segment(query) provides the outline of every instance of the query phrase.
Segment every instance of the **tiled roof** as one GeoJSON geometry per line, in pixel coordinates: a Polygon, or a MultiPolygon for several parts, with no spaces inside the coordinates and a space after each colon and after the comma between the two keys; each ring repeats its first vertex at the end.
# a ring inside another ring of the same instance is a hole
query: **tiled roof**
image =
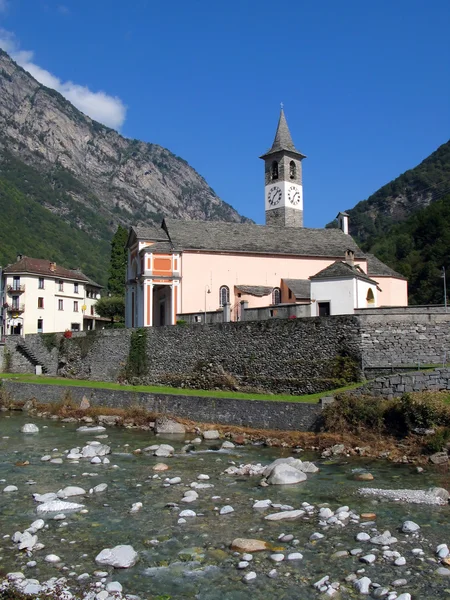
{"type": "Polygon", "coordinates": [[[150,225],[145,227],[139,226],[133,226],[131,230],[136,236],[137,240],[160,241],[167,241],[167,237],[166,233],[162,229],[162,228],[154,225],[150,225]]]}
{"type": "Polygon", "coordinates": [[[310,280],[298,279],[281,279],[286,285],[293,293],[296,299],[310,299],[310,286],[311,288],[310,280]]]}
{"type": "Polygon", "coordinates": [[[242,293],[258,297],[263,297],[269,295],[273,292],[273,287],[263,286],[239,285],[235,285],[235,288],[242,293]]]}
{"type": "Polygon", "coordinates": [[[340,229],[317,229],[286,227],[274,227],[245,223],[208,222],[202,221],[186,221],[166,218],[163,223],[168,232],[175,250],[199,250],[215,252],[250,253],[279,255],[312,256],[325,257],[335,259],[343,257],[348,249],[353,250],[357,258],[364,259],[364,254],[349,235],[344,234],[340,229]]]}
{"type": "Polygon", "coordinates": [[[29,274],[42,275],[47,277],[67,279],[84,282],[100,287],[101,287],[90,279],[79,270],[71,270],[61,266],[51,261],[23,256],[22,258],[15,263],[7,266],[4,270],[4,274],[29,274]]]}
{"type": "Polygon", "coordinates": [[[260,157],[264,159],[266,157],[281,151],[288,151],[295,154],[299,155],[304,158],[305,156],[295,148],[284,113],[284,109],[281,109],[279,120],[275,137],[271,149],[260,157]]]}
{"type": "Polygon", "coordinates": [[[345,262],[341,261],[337,261],[320,271],[316,274],[310,277],[311,280],[333,278],[355,278],[377,285],[377,282],[368,277],[358,266],[352,266],[345,262]]]}
{"type": "Polygon", "coordinates": [[[402,279],[406,279],[406,278],[385,264],[375,256],[372,254],[366,254],[368,266],[368,276],[385,276],[397,278],[402,279]]]}

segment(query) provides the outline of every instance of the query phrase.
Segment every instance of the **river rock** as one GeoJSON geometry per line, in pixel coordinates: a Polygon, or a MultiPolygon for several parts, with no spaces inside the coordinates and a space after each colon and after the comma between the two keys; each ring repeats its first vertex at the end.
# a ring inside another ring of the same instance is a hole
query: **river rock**
{"type": "Polygon", "coordinates": [[[82,458],[91,458],[104,456],[110,453],[112,449],[108,445],[97,442],[91,442],[82,448],[81,452],[82,458]]]}
{"type": "Polygon", "coordinates": [[[111,566],[115,568],[128,568],[134,566],[138,560],[138,554],[131,545],[119,545],[112,548],[108,548],[104,549],[96,556],[95,560],[97,564],[111,566]]]}
{"type": "Polygon", "coordinates": [[[372,544],[385,546],[393,544],[397,542],[397,538],[393,537],[390,532],[386,529],[381,535],[375,536],[370,539],[370,541],[372,544]]]}
{"type": "Polygon", "coordinates": [[[60,490],[56,493],[56,494],[58,498],[63,499],[73,496],[85,495],[87,493],[86,492],[83,488],[75,486],[69,486],[65,488],[60,490]]]}
{"type": "Polygon", "coordinates": [[[42,519],[36,519],[30,526],[26,531],[28,531],[33,534],[45,527],[45,521],[42,519]]]}
{"type": "Polygon", "coordinates": [[[165,471],[169,469],[169,466],[164,463],[159,463],[154,466],[153,467],[153,471],[158,472],[160,472],[165,471]]]}
{"type": "Polygon", "coordinates": [[[162,444],[158,446],[158,447],[154,452],[154,456],[167,458],[173,456],[175,449],[170,445],[166,444],[162,444]]]}
{"type": "Polygon", "coordinates": [[[375,478],[374,477],[371,473],[367,472],[363,472],[361,473],[357,473],[355,476],[355,480],[362,481],[371,481],[375,478]]]}
{"type": "Polygon", "coordinates": [[[155,420],[155,433],[162,434],[183,434],[187,431],[184,426],[176,421],[165,417],[160,417],[155,420]]]}
{"type": "Polygon", "coordinates": [[[101,483],[103,484],[99,484],[92,489],[93,493],[101,493],[105,491],[108,487],[109,486],[105,483],[101,483]]]}
{"type": "Polygon", "coordinates": [[[42,502],[47,502],[58,499],[57,494],[52,492],[47,492],[49,493],[40,494],[34,493],[33,495],[33,499],[37,502],[44,503],[42,502]]]}
{"type": "Polygon", "coordinates": [[[37,507],[37,514],[43,514],[55,512],[55,513],[64,512],[74,512],[82,510],[85,506],[82,504],[72,503],[59,500],[54,500],[49,502],[45,502],[41,504],[37,507]]]}
{"type": "Polygon", "coordinates": [[[28,550],[32,550],[35,545],[37,544],[37,539],[38,541],[37,535],[33,535],[26,531],[22,534],[19,544],[18,549],[21,550],[25,549],[28,550]]]}
{"type": "Polygon", "coordinates": [[[26,424],[25,424],[22,426],[20,431],[23,433],[37,433],[39,432],[39,428],[34,424],[30,423],[26,424]]]}
{"type": "Polygon", "coordinates": [[[355,588],[359,593],[364,594],[369,594],[370,589],[371,581],[368,577],[363,577],[353,582],[353,584],[355,588]]]}
{"type": "Polygon", "coordinates": [[[243,580],[245,583],[249,583],[253,581],[257,578],[257,576],[255,572],[252,571],[243,576],[243,580]]]}
{"type": "Polygon", "coordinates": [[[298,552],[294,552],[289,554],[288,553],[287,560],[301,560],[303,559],[303,555],[300,553],[298,552]]]}
{"type": "Polygon", "coordinates": [[[228,505],[226,505],[221,508],[219,512],[220,515],[225,515],[234,512],[234,508],[232,506],[228,505]]]}
{"type": "Polygon", "coordinates": [[[268,544],[264,541],[256,539],[237,538],[232,541],[231,545],[231,549],[238,552],[243,553],[251,553],[255,552],[264,551],[268,549],[268,544]]]}
{"type": "Polygon", "coordinates": [[[109,582],[106,586],[106,592],[115,594],[117,593],[121,593],[123,588],[121,584],[120,583],[116,581],[111,581],[113,582],[109,582]]]}
{"type": "Polygon", "coordinates": [[[434,464],[444,464],[448,463],[448,461],[449,457],[447,452],[438,452],[433,454],[429,457],[429,461],[434,464]]]}
{"type": "Polygon", "coordinates": [[[298,509],[300,510],[292,510],[275,513],[270,514],[265,517],[265,520],[274,521],[289,520],[293,520],[299,518],[305,514],[304,510],[298,509]]]}
{"type": "Polygon", "coordinates": [[[215,440],[220,438],[220,435],[218,430],[208,430],[203,432],[203,438],[206,440],[215,440]]]}
{"type": "Polygon", "coordinates": [[[277,464],[272,470],[270,474],[267,479],[267,482],[272,485],[290,485],[299,483],[304,481],[308,478],[305,473],[293,467],[288,464],[277,464]]]}
{"type": "Polygon", "coordinates": [[[143,503],[141,502],[135,502],[137,503],[133,503],[129,512],[132,514],[139,512],[143,506],[143,503]]]}
{"type": "Polygon", "coordinates": [[[270,499],[265,499],[267,500],[261,500],[257,501],[253,504],[253,508],[256,509],[263,509],[268,508],[270,507],[272,503],[270,499]]]}
{"type": "Polygon", "coordinates": [[[76,431],[82,433],[98,433],[106,431],[106,428],[102,426],[82,426],[76,429],[76,431]]]}
{"type": "Polygon", "coordinates": [[[18,491],[18,490],[17,486],[11,485],[7,486],[3,489],[4,494],[5,493],[9,493],[18,491]]]}
{"type": "Polygon", "coordinates": [[[222,444],[221,449],[225,450],[226,449],[231,449],[235,448],[235,444],[229,441],[224,441],[222,444]]]}
{"type": "Polygon", "coordinates": [[[441,544],[437,546],[436,550],[436,554],[437,554],[439,558],[446,558],[449,554],[449,549],[447,545],[448,544],[441,544]]]}
{"type": "Polygon", "coordinates": [[[189,510],[184,510],[179,513],[179,517],[183,518],[190,517],[196,517],[196,513],[194,511],[187,509],[189,510]]]}
{"type": "Polygon", "coordinates": [[[98,418],[98,422],[103,425],[111,426],[115,426],[119,424],[122,418],[118,415],[99,415],[98,418]]]}
{"type": "Polygon", "coordinates": [[[45,556],[44,560],[47,562],[52,563],[56,563],[61,562],[61,558],[58,556],[54,554],[50,554],[46,556],[45,556]]]}
{"type": "Polygon", "coordinates": [[[412,533],[417,531],[420,530],[420,526],[414,522],[409,520],[403,523],[402,528],[402,532],[405,533],[412,533]]]}

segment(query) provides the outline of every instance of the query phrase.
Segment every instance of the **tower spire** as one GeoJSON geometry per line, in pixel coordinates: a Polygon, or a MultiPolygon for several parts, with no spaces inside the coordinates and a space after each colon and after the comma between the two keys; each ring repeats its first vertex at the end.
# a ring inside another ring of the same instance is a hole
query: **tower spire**
{"type": "Polygon", "coordinates": [[[282,151],[287,151],[295,154],[304,159],[305,155],[298,151],[293,143],[291,135],[284,112],[283,104],[281,102],[281,109],[277,128],[274,140],[271,149],[260,158],[264,158],[272,154],[282,151]]]}

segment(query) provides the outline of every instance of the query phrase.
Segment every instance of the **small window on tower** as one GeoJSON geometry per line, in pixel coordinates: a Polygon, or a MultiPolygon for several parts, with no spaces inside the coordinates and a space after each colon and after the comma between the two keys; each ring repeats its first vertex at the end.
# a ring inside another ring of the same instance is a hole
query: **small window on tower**
{"type": "Polygon", "coordinates": [[[271,179],[273,180],[277,180],[279,176],[278,166],[278,162],[277,161],[273,161],[271,168],[271,179]]]}
{"type": "Polygon", "coordinates": [[[290,161],[289,170],[290,175],[290,179],[296,179],[296,165],[294,161],[290,161]]]}

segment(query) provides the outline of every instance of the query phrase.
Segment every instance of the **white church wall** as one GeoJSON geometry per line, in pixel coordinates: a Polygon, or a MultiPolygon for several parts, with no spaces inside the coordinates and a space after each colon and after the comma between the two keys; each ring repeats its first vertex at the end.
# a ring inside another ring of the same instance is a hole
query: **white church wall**
{"type": "Polygon", "coordinates": [[[330,315],[352,314],[354,310],[354,302],[355,298],[354,279],[328,279],[326,280],[311,280],[311,286],[312,312],[311,316],[319,316],[319,303],[324,302],[330,302],[330,315]]]}

